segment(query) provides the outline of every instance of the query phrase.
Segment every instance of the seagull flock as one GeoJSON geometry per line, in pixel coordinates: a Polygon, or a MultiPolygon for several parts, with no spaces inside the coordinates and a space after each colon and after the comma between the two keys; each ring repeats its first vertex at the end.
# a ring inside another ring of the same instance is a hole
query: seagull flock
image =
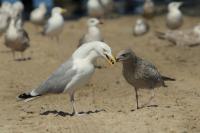
{"type": "MultiPolygon", "coordinates": [[[[112,65],[118,62],[122,62],[122,74],[128,83],[132,85],[135,89],[135,94],[137,106],[137,109],[141,108],[138,101],[138,89],[147,89],[152,90],[152,95],[147,105],[151,102],[154,97],[154,88],[161,87],[167,87],[164,81],[174,81],[176,79],[161,75],[155,65],[137,56],[132,49],[124,49],[119,52],[116,57],[113,56],[111,47],[106,42],[103,38],[99,25],[103,24],[102,19],[113,10],[113,0],[88,0],[87,5],[87,10],[89,18],[86,23],[87,29],[80,39],[77,48],[69,58],[43,82],[35,88],[19,95],[16,99],[23,101],[29,101],[50,93],[58,94],[59,93],[65,93],[69,94],[72,107],[72,115],[80,115],[76,108],[74,96],[77,89],[87,84],[91,77],[94,73],[96,68],[95,65],[97,59],[102,58],[112,65]]],[[[22,2],[19,1],[12,4],[8,2],[3,2],[0,9],[0,36],[4,36],[5,46],[11,50],[14,60],[26,60],[31,58],[26,58],[23,54],[26,49],[30,47],[30,39],[28,33],[24,28],[23,15],[24,6],[22,2]],[[17,59],[15,56],[15,52],[21,52],[21,58],[17,59]]],[[[158,38],[169,41],[178,46],[195,46],[200,44],[200,24],[191,29],[181,30],[178,29],[183,25],[183,16],[179,8],[184,3],[180,2],[171,2],[168,6],[168,12],[166,15],[166,26],[168,29],[166,32],[156,31],[155,34],[158,38]]],[[[59,7],[54,7],[49,18],[47,18],[47,8],[45,4],[41,2],[38,7],[31,12],[30,16],[30,20],[33,26],[41,28],[41,34],[47,36],[50,38],[54,38],[58,41],[64,27],[64,19],[63,15],[68,11],[66,9],[59,7]]],[[[149,21],[153,21],[156,10],[156,6],[152,0],[145,0],[143,8],[142,18],[138,18],[133,29],[133,35],[138,37],[146,34],[150,29],[149,21]]]]}

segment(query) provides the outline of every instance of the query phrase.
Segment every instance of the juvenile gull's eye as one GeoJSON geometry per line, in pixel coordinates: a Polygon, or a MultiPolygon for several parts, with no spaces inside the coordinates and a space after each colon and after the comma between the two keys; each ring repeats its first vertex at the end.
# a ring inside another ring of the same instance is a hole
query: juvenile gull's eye
{"type": "Polygon", "coordinates": [[[122,54],[123,57],[127,57],[127,54],[122,54]]]}

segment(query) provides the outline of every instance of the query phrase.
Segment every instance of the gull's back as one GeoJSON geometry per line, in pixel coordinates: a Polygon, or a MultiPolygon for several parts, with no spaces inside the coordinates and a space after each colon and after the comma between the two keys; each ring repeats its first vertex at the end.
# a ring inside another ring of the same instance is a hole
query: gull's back
{"type": "Polygon", "coordinates": [[[35,88],[34,93],[41,95],[45,94],[46,93],[62,93],[65,89],[66,85],[71,81],[73,77],[76,73],[76,71],[77,70],[73,69],[73,61],[71,57],[69,60],[68,60],[57,69],[51,76],[36,89],[35,88]]]}
{"type": "Polygon", "coordinates": [[[157,86],[161,86],[163,83],[163,82],[162,78],[160,74],[154,65],[151,63],[138,57],[137,58],[137,62],[136,60],[135,65],[129,65],[127,64],[123,70],[123,73],[127,81],[135,87],[138,88],[143,88],[152,89],[157,86]],[[128,69],[126,68],[127,66],[128,68],[128,69]]]}

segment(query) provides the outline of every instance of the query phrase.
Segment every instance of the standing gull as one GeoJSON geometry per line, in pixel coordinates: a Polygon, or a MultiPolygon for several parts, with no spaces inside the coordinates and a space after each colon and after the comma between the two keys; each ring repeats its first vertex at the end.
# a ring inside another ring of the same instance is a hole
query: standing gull
{"type": "Polygon", "coordinates": [[[180,46],[185,46],[192,47],[200,45],[200,25],[199,25],[195,26],[195,27],[183,30],[171,30],[164,32],[156,32],[156,36],[160,39],[169,41],[170,42],[175,45],[180,46]]]}
{"type": "Polygon", "coordinates": [[[16,17],[12,17],[12,19],[10,21],[9,26],[5,34],[5,45],[12,50],[13,56],[14,61],[15,59],[15,51],[17,51],[21,52],[21,59],[19,60],[26,59],[23,56],[23,52],[30,46],[29,41],[30,41],[29,38],[28,33],[23,29],[22,24],[21,18],[18,16],[16,17]]]}
{"type": "Polygon", "coordinates": [[[108,15],[113,9],[113,0],[88,0],[87,5],[87,11],[89,16],[92,17],[100,18],[106,16],[104,15],[108,15]]]}
{"type": "Polygon", "coordinates": [[[159,87],[161,86],[166,87],[165,83],[163,82],[169,80],[169,81],[173,81],[176,80],[165,76],[163,76],[160,74],[155,66],[149,62],[138,57],[135,54],[131,49],[127,49],[119,52],[116,58],[117,61],[121,61],[123,65],[123,75],[129,84],[131,84],[135,89],[136,99],[137,105],[137,109],[139,109],[138,100],[138,89],[148,89],[152,90],[152,95],[149,101],[151,101],[154,97],[154,88],[159,87]]]}
{"type": "Polygon", "coordinates": [[[20,15],[18,16],[22,17],[23,9],[24,11],[24,6],[22,2],[20,1],[16,1],[12,6],[13,14],[17,15],[15,16],[20,15]]]}
{"type": "Polygon", "coordinates": [[[143,14],[144,18],[149,19],[153,18],[155,12],[155,8],[154,3],[152,0],[145,0],[145,2],[143,6],[143,14]]]}
{"type": "Polygon", "coordinates": [[[93,41],[103,41],[100,30],[97,26],[97,25],[102,24],[102,22],[95,18],[90,18],[87,22],[88,29],[86,34],[83,35],[79,41],[79,43],[78,47],[80,47],[82,44],[93,41]]]}
{"type": "MultiPolygon", "coordinates": [[[[9,8],[9,3],[3,3],[0,10],[0,19],[1,17],[0,22],[0,36],[5,32],[9,24],[10,18],[10,14],[7,10],[7,8],[9,8]]],[[[10,11],[11,9],[10,7],[10,11]]],[[[10,6],[11,7],[11,4],[10,6]]]]}
{"type": "Polygon", "coordinates": [[[168,12],[166,20],[166,24],[168,28],[174,30],[172,29],[176,29],[182,26],[183,22],[183,17],[182,13],[179,9],[179,8],[182,4],[182,2],[171,2],[168,6],[168,12]]]}
{"type": "Polygon", "coordinates": [[[48,20],[42,32],[43,35],[46,35],[53,38],[54,36],[57,40],[58,42],[59,40],[59,36],[61,33],[63,29],[64,25],[64,19],[62,15],[63,14],[67,11],[66,10],[59,7],[55,7],[52,9],[51,16],[48,20]]]}
{"type": "Polygon", "coordinates": [[[94,17],[99,18],[104,16],[104,9],[102,5],[100,0],[88,0],[87,5],[87,10],[88,14],[90,17],[94,17]]]}
{"type": "Polygon", "coordinates": [[[96,41],[97,42],[93,42],[87,43],[78,48],[72,55],[72,57],[70,58],[55,71],[49,78],[38,87],[27,93],[24,93],[18,96],[19,99],[25,100],[27,101],[35,97],[41,96],[46,94],[49,93],[62,93],[66,92],[69,94],[70,98],[70,102],[72,103],[73,115],[78,114],[78,113],[75,107],[74,98],[74,94],[77,88],[78,88],[86,84],[93,74],[95,70],[93,62],[97,59],[97,58],[102,57],[107,60],[110,64],[114,64],[115,63],[115,59],[112,55],[112,53],[110,47],[106,44],[105,43],[96,41]]]}
{"type": "Polygon", "coordinates": [[[149,31],[149,27],[148,23],[144,20],[142,19],[138,19],[136,22],[135,26],[133,30],[133,35],[138,36],[139,36],[143,35],[149,31]]]}
{"type": "Polygon", "coordinates": [[[45,22],[45,17],[47,10],[45,3],[41,2],[39,5],[39,7],[35,9],[31,12],[30,19],[33,24],[38,25],[43,25],[45,22]]]}

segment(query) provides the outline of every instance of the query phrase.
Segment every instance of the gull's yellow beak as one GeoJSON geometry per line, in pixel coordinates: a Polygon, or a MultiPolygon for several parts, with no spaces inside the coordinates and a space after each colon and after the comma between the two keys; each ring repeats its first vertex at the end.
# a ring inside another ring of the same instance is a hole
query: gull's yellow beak
{"type": "Polygon", "coordinates": [[[115,64],[116,60],[114,56],[112,55],[108,56],[110,55],[105,54],[105,56],[109,64],[111,65],[115,64]]]}
{"type": "Polygon", "coordinates": [[[68,11],[66,9],[62,8],[61,11],[62,14],[64,14],[68,11]]]}

